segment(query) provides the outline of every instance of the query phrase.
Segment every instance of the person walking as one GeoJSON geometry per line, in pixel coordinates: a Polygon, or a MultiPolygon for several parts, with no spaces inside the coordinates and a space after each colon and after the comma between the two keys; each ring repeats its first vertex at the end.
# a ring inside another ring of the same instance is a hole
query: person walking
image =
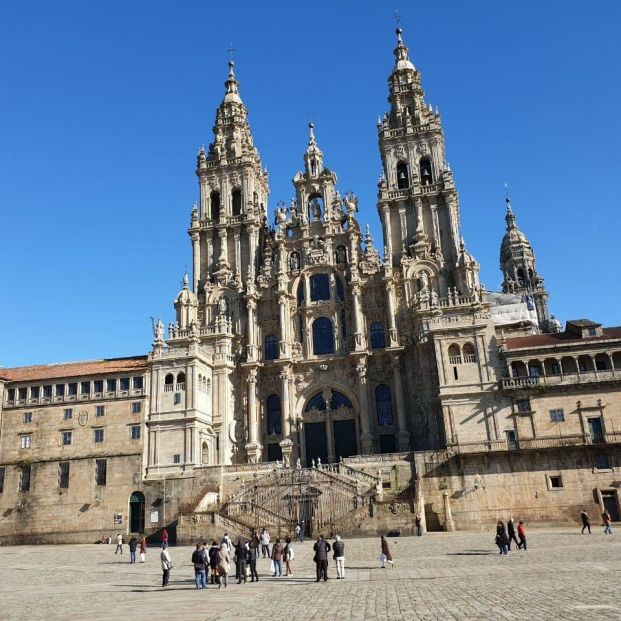
{"type": "Polygon", "coordinates": [[[118,553],[122,554],[123,550],[123,538],[122,534],[118,533],[116,539],[117,543],[115,552],[115,556],[118,553]]]}
{"type": "Polygon", "coordinates": [[[207,588],[206,573],[206,557],[204,548],[201,543],[197,543],[196,548],[191,557],[191,561],[194,567],[196,589],[198,590],[207,588]]]}
{"type": "Polygon", "coordinates": [[[246,564],[248,552],[248,548],[245,542],[239,537],[235,549],[236,577],[239,585],[243,581],[245,584],[247,580],[246,573],[246,564]]]}
{"type": "Polygon", "coordinates": [[[274,565],[274,570],[273,577],[282,577],[282,563],[283,559],[284,547],[279,538],[277,538],[276,543],[272,546],[271,559],[274,565]]]}
{"type": "Polygon", "coordinates": [[[584,534],[584,530],[588,528],[588,533],[591,534],[591,526],[590,519],[587,512],[583,509],[581,513],[581,520],[583,525],[582,527],[581,534],[584,534]]]}
{"type": "Polygon", "coordinates": [[[328,566],[328,553],[331,549],[330,544],[324,540],[324,536],[320,534],[313,547],[315,554],[313,559],[316,564],[316,582],[320,582],[322,575],[325,583],[328,578],[327,572],[328,566]]]}
{"type": "Polygon", "coordinates": [[[136,560],[136,550],[138,545],[138,541],[136,537],[132,536],[129,541],[128,543],[130,558],[130,564],[135,564],[136,560]]]}
{"type": "Polygon", "coordinates": [[[496,530],[496,535],[495,542],[499,549],[500,550],[499,554],[506,555],[508,554],[509,539],[507,535],[504,523],[500,520],[498,520],[496,530]]]}
{"type": "Polygon", "coordinates": [[[168,546],[169,537],[168,532],[166,528],[165,527],[162,531],[161,538],[161,546],[163,549],[164,545],[168,546]]]}
{"type": "Polygon", "coordinates": [[[285,563],[285,575],[288,576],[292,575],[292,562],[295,558],[294,550],[292,545],[292,541],[290,537],[287,537],[285,541],[286,543],[283,554],[283,558],[285,563]]]}
{"type": "Polygon", "coordinates": [[[337,579],[345,579],[345,569],[344,565],[345,561],[345,554],[344,556],[345,545],[340,536],[336,534],[335,541],[332,546],[333,552],[333,557],[335,561],[336,567],[337,579]]]}
{"type": "Polygon", "coordinates": [[[139,541],[139,543],[140,563],[146,563],[147,541],[146,536],[142,535],[139,541]]]}
{"type": "Polygon", "coordinates": [[[602,518],[604,525],[604,534],[608,534],[612,536],[613,532],[611,524],[612,522],[611,517],[608,511],[604,510],[602,514],[602,518]]]}
{"type": "Polygon", "coordinates": [[[255,539],[253,539],[247,548],[247,565],[249,568],[251,579],[251,583],[259,580],[257,569],[257,561],[258,557],[257,552],[258,549],[256,545],[252,545],[255,543],[255,539]]]}
{"type": "Polygon", "coordinates": [[[219,588],[220,589],[223,583],[226,589],[228,585],[228,574],[230,571],[230,566],[231,560],[227,545],[226,543],[222,543],[217,554],[217,572],[219,588]]]}
{"type": "Polygon", "coordinates": [[[259,537],[261,545],[262,553],[263,558],[270,558],[269,542],[270,544],[270,535],[264,527],[259,537]]]}
{"type": "Polygon", "coordinates": [[[519,521],[517,529],[517,532],[520,540],[518,545],[518,549],[522,548],[527,551],[527,546],[525,526],[523,521],[519,521]]]}
{"type": "Polygon", "coordinates": [[[394,570],[394,563],[391,552],[390,547],[386,539],[382,534],[381,539],[381,552],[380,559],[382,563],[381,568],[386,568],[386,562],[388,562],[394,570]]]}
{"type": "Polygon", "coordinates": [[[295,527],[295,533],[296,541],[300,543],[303,543],[303,533],[302,528],[300,523],[297,523],[295,527]]]}
{"type": "Polygon", "coordinates": [[[417,513],[415,517],[415,521],[416,533],[417,536],[422,536],[422,520],[421,515],[417,513]]]}
{"type": "Polygon", "coordinates": [[[216,541],[213,541],[211,546],[208,551],[207,555],[209,560],[209,564],[211,576],[211,584],[218,582],[217,577],[217,567],[218,561],[217,557],[220,550],[220,546],[218,545],[216,541]]]}
{"type": "Polygon", "coordinates": [[[169,583],[170,576],[170,572],[173,566],[173,563],[168,550],[168,543],[162,545],[160,556],[162,571],[163,569],[162,587],[167,587],[169,583]]]}
{"type": "Polygon", "coordinates": [[[508,546],[508,550],[511,551],[511,541],[515,542],[516,545],[519,549],[519,542],[516,536],[515,524],[511,515],[507,523],[507,533],[509,541],[508,546]]]}

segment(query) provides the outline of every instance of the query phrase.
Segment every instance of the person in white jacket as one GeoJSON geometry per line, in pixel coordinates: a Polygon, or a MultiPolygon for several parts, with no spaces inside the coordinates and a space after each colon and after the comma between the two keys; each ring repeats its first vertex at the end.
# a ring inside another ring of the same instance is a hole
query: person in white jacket
{"type": "Polygon", "coordinates": [[[170,575],[170,570],[172,569],[173,565],[171,557],[168,551],[168,544],[164,542],[160,555],[162,568],[163,572],[162,587],[168,586],[170,575]]]}

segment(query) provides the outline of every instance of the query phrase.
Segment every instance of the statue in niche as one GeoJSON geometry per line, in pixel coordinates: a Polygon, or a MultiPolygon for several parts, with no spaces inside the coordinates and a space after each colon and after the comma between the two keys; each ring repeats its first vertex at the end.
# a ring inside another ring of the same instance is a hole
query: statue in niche
{"type": "Polygon", "coordinates": [[[309,203],[309,209],[310,217],[312,221],[320,221],[322,214],[321,206],[317,198],[313,198],[309,203]]]}
{"type": "Polygon", "coordinates": [[[336,250],[336,259],[337,263],[346,263],[347,261],[347,253],[345,247],[341,246],[338,246],[336,250]]]}
{"type": "Polygon", "coordinates": [[[221,316],[228,316],[228,304],[227,300],[225,296],[223,296],[219,299],[218,304],[218,314],[221,316]]]}
{"type": "Polygon", "coordinates": [[[293,252],[290,256],[289,262],[290,268],[292,271],[296,271],[300,269],[300,258],[298,254],[299,253],[293,252]]]}

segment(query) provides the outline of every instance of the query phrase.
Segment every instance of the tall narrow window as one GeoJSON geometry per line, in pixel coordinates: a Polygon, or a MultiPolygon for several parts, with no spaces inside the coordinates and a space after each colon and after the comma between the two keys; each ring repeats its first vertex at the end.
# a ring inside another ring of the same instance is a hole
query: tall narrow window
{"type": "Polygon", "coordinates": [[[97,459],[96,462],[95,481],[97,486],[105,486],[107,481],[107,459],[97,459]]]}
{"type": "Polygon", "coordinates": [[[409,176],[408,167],[406,163],[401,161],[397,165],[396,171],[397,177],[397,185],[399,189],[405,189],[409,187],[409,176]]]}
{"type": "Polygon", "coordinates": [[[304,304],[305,298],[305,287],[303,279],[301,279],[298,285],[297,292],[297,300],[298,306],[302,306],[304,304]]]}
{"type": "Polygon", "coordinates": [[[3,493],[4,489],[5,473],[5,468],[4,466],[0,466],[0,493],[3,493]]]}
{"type": "Polygon", "coordinates": [[[220,214],[220,192],[215,191],[210,194],[211,212],[211,220],[219,220],[220,214]]]}
{"type": "Polygon", "coordinates": [[[394,422],[391,393],[390,389],[386,384],[381,384],[376,387],[375,393],[378,424],[380,426],[386,426],[393,425],[394,422]]]}
{"type": "Polygon", "coordinates": [[[63,489],[67,489],[69,486],[70,462],[59,462],[59,488],[63,489]]]}
{"type": "Polygon", "coordinates": [[[267,431],[268,435],[281,433],[281,405],[279,396],[273,394],[268,397],[266,401],[267,419],[267,431]]]}
{"type": "Polygon", "coordinates": [[[265,360],[273,360],[278,358],[279,354],[278,339],[276,335],[270,334],[265,338],[265,342],[264,355],[265,360]]]}
{"type": "Polygon", "coordinates": [[[241,214],[242,204],[242,194],[239,189],[235,189],[232,193],[232,215],[237,216],[241,214]]]}
{"type": "Polygon", "coordinates": [[[336,278],[336,283],[337,299],[342,302],[345,301],[345,295],[343,283],[341,279],[337,275],[336,278]]]}
{"type": "Polygon", "coordinates": [[[329,354],[334,353],[334,335],[332,322],[327,317],[319,317],[314,321],[312,326],[313,344],[313,353],[316,355],[329,354]]]}
{"type": "Polygon", "coordinates": [[[370,332],[371,348],[374,349],[385,348],[385,338],[383,325],[379,322],[373,322],[370,327],[370,332]]]}
{"type": "Polygon", "coordinates": [[[20,486],[19,488],[21,492],[26,492],[30,490],[31,476],[31,464],[26,464],[22,466],[20,476],[20,486]]]}

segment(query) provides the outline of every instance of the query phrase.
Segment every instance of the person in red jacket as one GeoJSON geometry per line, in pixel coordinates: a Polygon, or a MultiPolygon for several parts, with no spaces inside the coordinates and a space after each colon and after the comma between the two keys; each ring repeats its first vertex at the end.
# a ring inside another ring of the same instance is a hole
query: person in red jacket
{"type": "Polygon", "coordinates": [[[520,541],[518,545],[518,548],[522,548],[527,551],[527,547],[526,534],[525,527],[523,521],[520,521],[517,528],[517,531],[520,541]]]}

